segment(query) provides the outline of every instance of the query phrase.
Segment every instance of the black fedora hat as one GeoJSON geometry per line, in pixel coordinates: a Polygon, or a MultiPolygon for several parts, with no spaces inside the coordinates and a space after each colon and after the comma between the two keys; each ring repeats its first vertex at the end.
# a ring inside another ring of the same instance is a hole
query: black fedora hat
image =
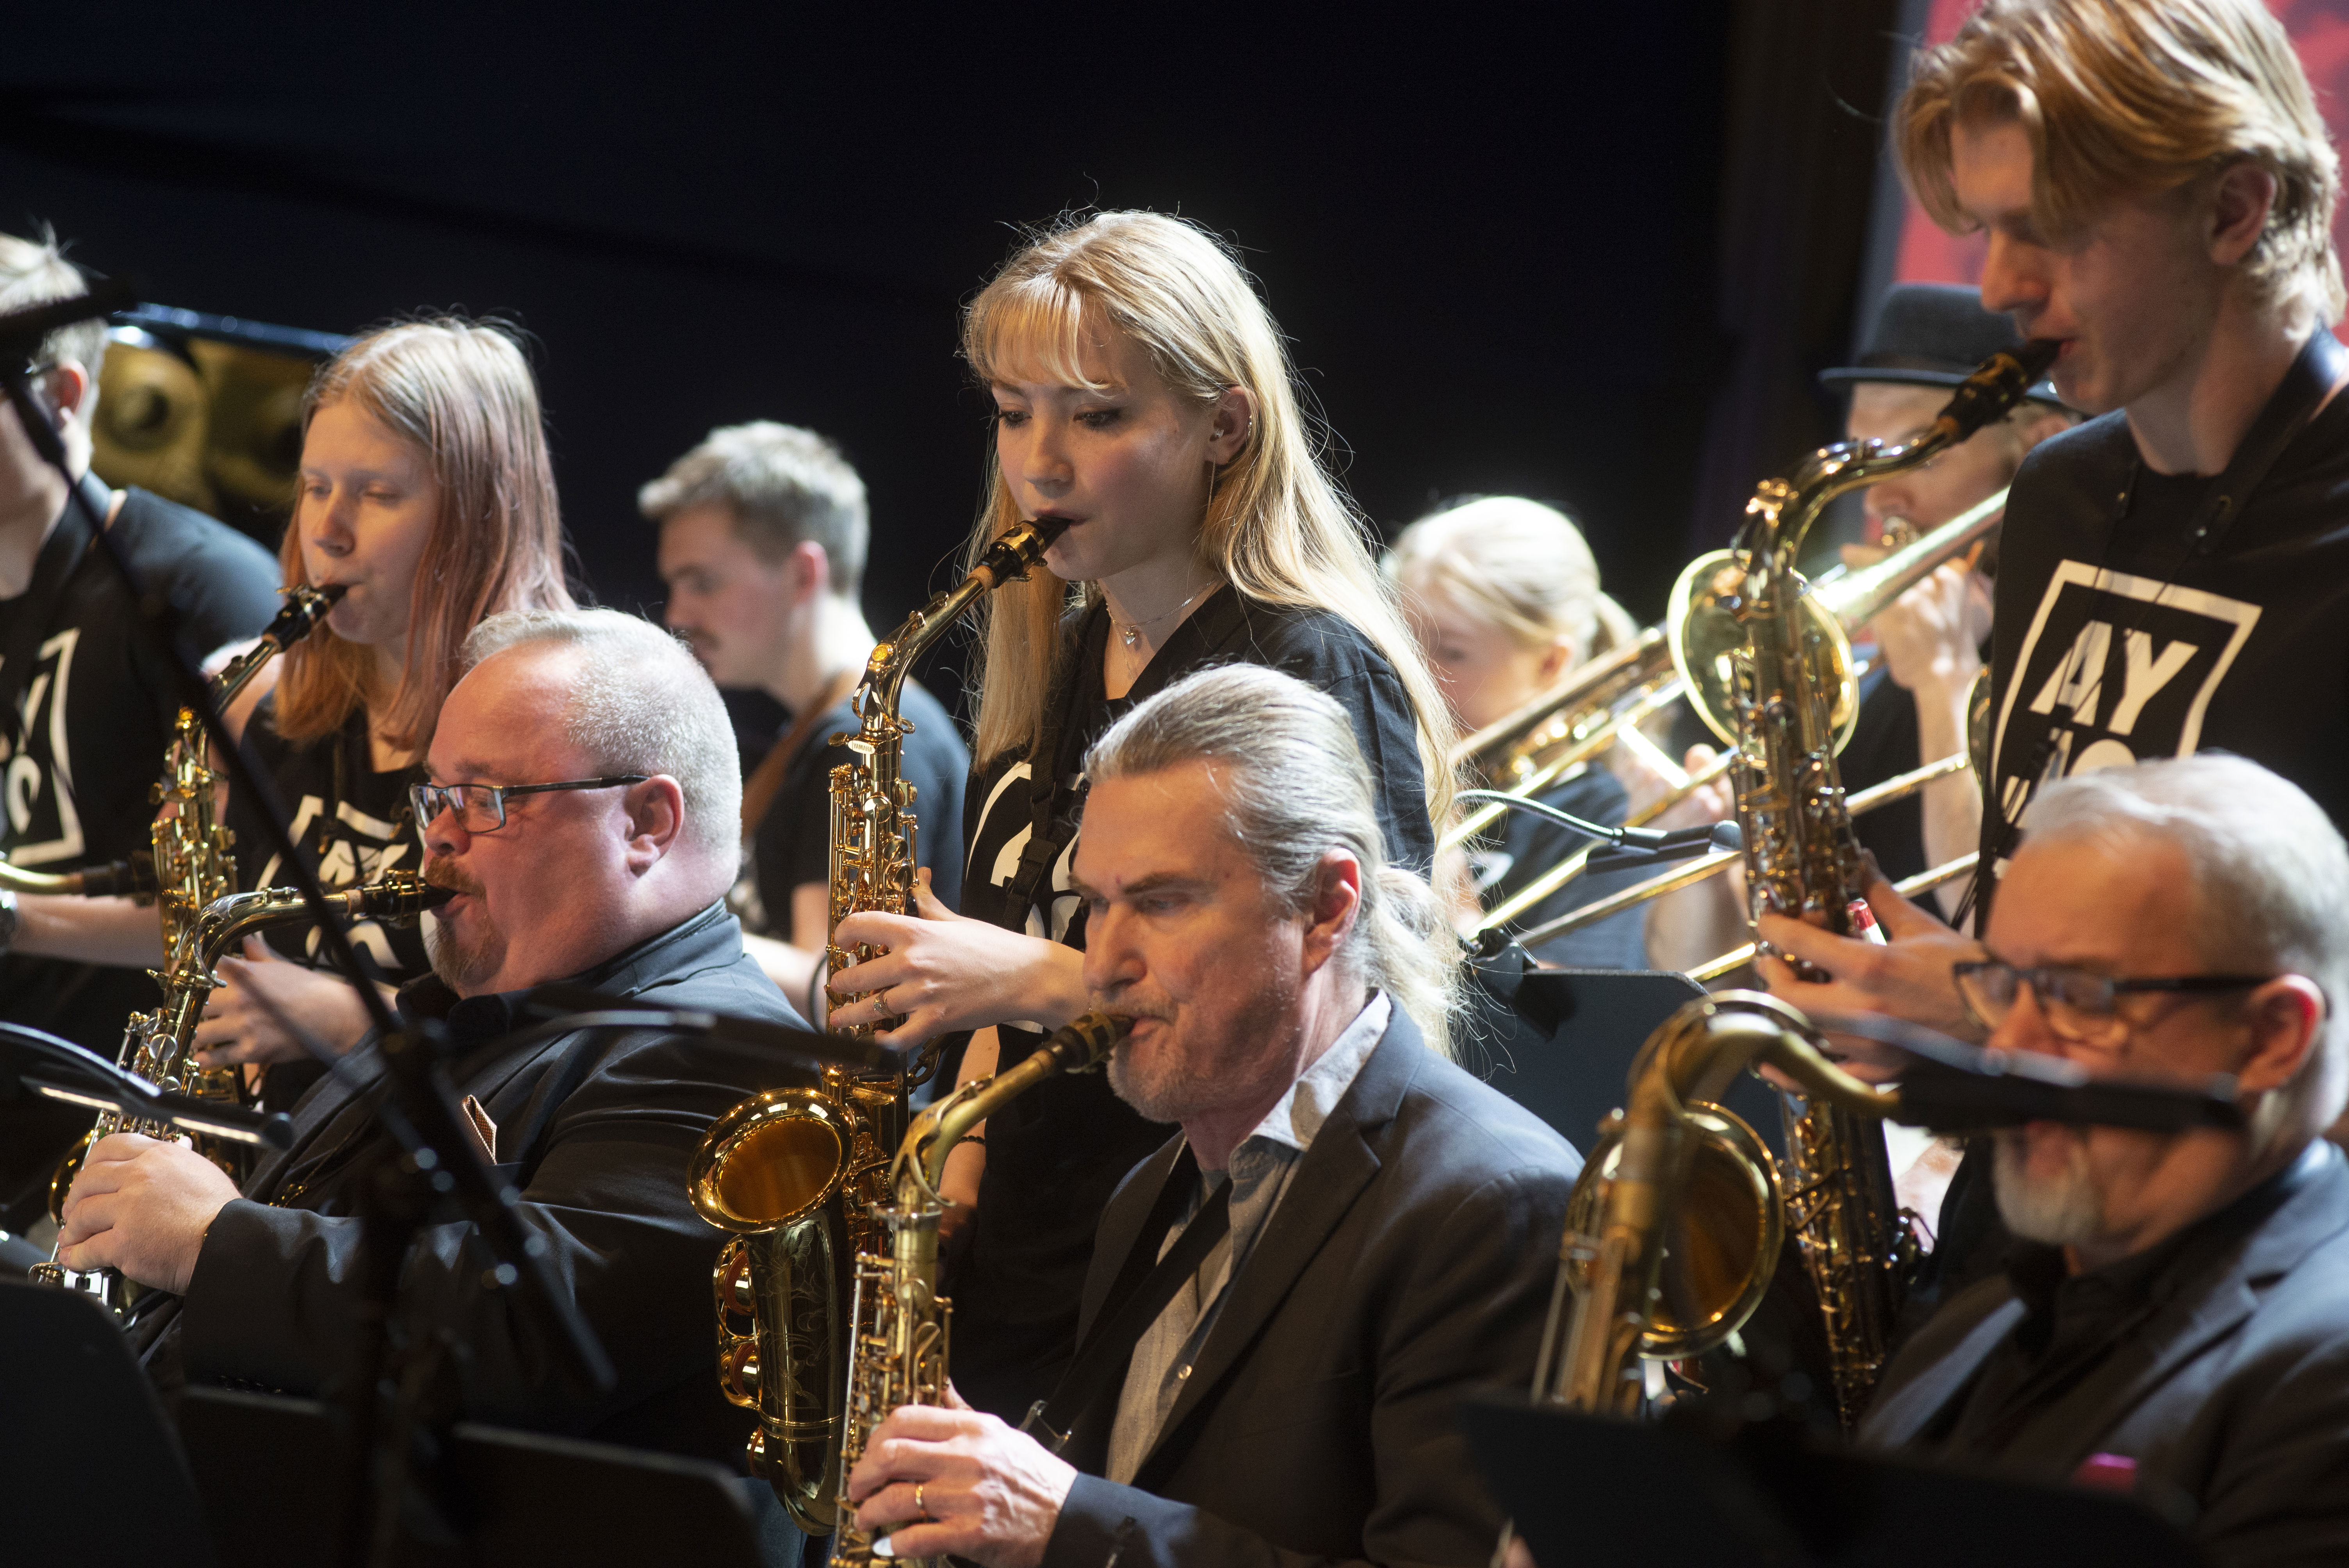
{"type": "MultiPolygon", "coordinates": [[[[1910,283],[1895,284],[1887,293],[1873,319],[1858,365],[1826,369],[1818,377],[1823,386],[1839,388],[1862,381],[1954,387],[1993,354],[2019,346],[2023,341],[2010,316],[1983,310],[1976,289],[1959,285],[1910,283]]],[[[2033,400],[2061,403],[2052,383],[2044,381],[2031,389],[2033,400]]]]}

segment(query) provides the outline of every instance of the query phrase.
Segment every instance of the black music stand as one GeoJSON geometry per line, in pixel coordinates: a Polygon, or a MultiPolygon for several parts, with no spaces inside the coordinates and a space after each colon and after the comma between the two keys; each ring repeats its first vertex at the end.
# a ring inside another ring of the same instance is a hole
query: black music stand
{"type": "MultiPolygon", "coordinates": [[[[396,1559],[402,1568],[574,1568],[678,1563],[706,1568],[754,1568],[761,1560],[754,1523],[738,1477],[710,1462],[461,1421],[452,1429],[450,1453],[442,1470],[460,1495],[442,1500],[460,1514],[460,1539],[435,1542],[410,1523],[396,1559]]],[[[181,1398],[180,1429],[202,1495],[209,1504],[211,1535],[222,1562],[246,1568],[314,1568],[339,1537],[345,1443],[339,1412],[319,1401],[192,1387],[181,1398]]]]}
{"type": "Polygon", "coordinates": [[[1986,1563],[2128,1564],[2130,1568],[2201,1568],[2205,1557],[2177,1526],[2130,1496],[1991,1477],[1798,1442],[1779,1429],[1754,1428],[1728,1443],[1714,1443],[1671,1426],[1592,1416],[1497,1396],[1464,1404],[1460,1418],[1480,1472],[1542,1568],[1611,1562],[1669,1568],[1767,1563],[1776,1568],[1978,1568],[1986,1563]]]}
{"type": "Polygon", "coordinates": [[[119,1327],[100,1305],[77,1292],[0,1280],[0,1495],[8,1522],[0,1531],[0,1557],[28,1563],[69,1562],[95,1557],[208,1567],[215,1561],[193,1479],[151,1384],[134,1358],[119,1327]]]}
{"type": "MultiPolygon", "coordinates": [[[[1649,1036],[1683,1005],[1708,993],[1685,975],[1665,971],[1535,970],[1515,983],[1514,995],[1503,1003],[1488,999],[1478,1010],[1480,1024],[1500,1016],[1499,1037],[1480,1042],[1494,1068],[1486,1079],[1588,1153],[1600,1121],[1624,1103],[1631,1062],[1649,1036]]],[[[1775,1093],[1751,1074],[1740,1073],[1720,1100],[1753,1126],[1775,1156],[1783,1157],[1783,1133],[1775,1093]]]]}

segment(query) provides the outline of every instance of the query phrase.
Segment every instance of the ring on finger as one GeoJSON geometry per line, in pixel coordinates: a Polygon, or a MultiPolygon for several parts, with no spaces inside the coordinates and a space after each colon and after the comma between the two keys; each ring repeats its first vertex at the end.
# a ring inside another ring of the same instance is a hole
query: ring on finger
{"type": "Polygon", "coordinates": [[[923,1494],[925,1482],[917,1480],[915,1485],[914,1497],[917,1511],[922,1519],[928,1520],[928,1515],[923,1494]]]}

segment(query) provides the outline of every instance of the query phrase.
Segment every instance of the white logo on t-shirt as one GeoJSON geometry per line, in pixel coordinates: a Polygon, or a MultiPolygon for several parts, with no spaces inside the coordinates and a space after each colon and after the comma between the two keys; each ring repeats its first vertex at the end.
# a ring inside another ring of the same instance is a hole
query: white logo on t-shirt
{"type": "Polygon", "coordinates": [[[2210,700],[2261,616],[2260,605],[2066,559],[2048,584],[2003,691],[1992,767],[1994,797],[2004,821],[2017,823],[2041,784],[2072,774],[2130,765],[2144,758],[2189,755],[2197,750],[2210,700]]]}
{"type": "Polygon", "coordinates": [[[11,834],[22,841],[36,831],[54,836],[18,843],[7,854],[11,862],[24,868],[76,858],[84,852],[85,840],[74,802],[73,768],[67,719],[71,670],[80,628],[67,628],[39,645],[35,671],[18,700],[18,732],[30,738],[45,720],[48,728],[50,764],[46,779],[39,760],[28,749],[11,756],[7,736],[0,733],[0,789],[11,834]]]}

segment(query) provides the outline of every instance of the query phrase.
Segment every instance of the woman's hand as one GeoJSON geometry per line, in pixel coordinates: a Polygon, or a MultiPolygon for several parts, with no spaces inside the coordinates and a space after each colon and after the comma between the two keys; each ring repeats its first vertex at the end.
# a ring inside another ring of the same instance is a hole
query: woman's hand
{"type": "Polygon", "coordinates": [[[833,941],[843,950],[865,944],[885,952],[836,974],[828,986],[833,998],[859,998],[833,1007],[826,1026],[837,1029],[873,1024],[901,1014],[905,1022],[874,1037],[891,1046],[918,1046],[948,1032],[1013,1021],[1032,1022],[1053,1030],[1083,1013],[1087,999],[1081,975],[1082,954],[1073,948],[955,914],[931,894],[926,870],[916,884],[917,916],[864,912],[841,922],[833,941]]]}
{"type": "Polygon", "coordinates": [[[310,1052],[287,1026],[289,1023],[338,1055],[347,1052],[365,1036],[372,1022],[364,1002],[342,976],[305,967],[279,958],[259,936],[245,938],[245,957],[224,957],[216,967],[222,983],[210,995],[194,1037],[197,1062],[205,1068],[310,1059],[310,1052]]]}

